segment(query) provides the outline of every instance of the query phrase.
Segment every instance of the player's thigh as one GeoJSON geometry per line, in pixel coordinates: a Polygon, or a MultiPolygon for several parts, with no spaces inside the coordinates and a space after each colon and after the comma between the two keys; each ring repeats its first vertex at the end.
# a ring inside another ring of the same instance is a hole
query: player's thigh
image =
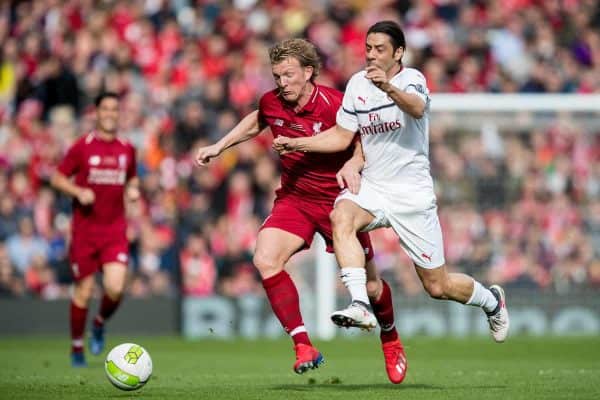
{"type": "Polygon", "coordinates": [[[411,213],[392,213],[387,216],[392,227],[398,236],[401,245],[412,260],[415,265],[422,269],[429,269],[434,270],[438,269],[445,264],[443,239],[441,228],[437,214],[437,209],[436,207],[423,211],[411,213]]]}
{"type": "Polygon", "coordinates": [[[332,220],[335,224],[334,218],[338,218],[342,221],[351,214],[353,227],[359,230],[368,231],[383,227],[389,226],[386,216],[386,205],[382,198],[386,197],[370,182],[362,179],[360,190],[358,194],[351,193],[349,190],[345,190],[336,198],[332,215],[332,220]]]}
{"type": "Polygon", "coordinates": [[[331,214],[331,220],[334,230],[340,227],[347,228],[349,224],[354,231],[359,231],[371,224],[376,218],[372,213],[362,207],[354,201],[349,199],[341,199],[335,203],[334,209],[331,214]]]}
{"type": "Polygon", "coordinates": [[[306,243],[304,239],[297,235],[278,228],[268,227],[260,230],[258,235],[254,257],[254,263],[259,270],[264,279],[276,274],[282,270],[285,264],[293,254],[305,247],[306,243]]]}
{"type": "Polygon", "coordinates": [[[100,259],[102,264],[104,289],[114,296],[119,296],[124,289],[127,277],[128,249],[129,244],[124,234],[122,234],[105,241],[100,252],[100,259]]]}
{"type": "Polygon", "coordinates": [[[303,204],[299,199],[283,198],[277,198],[270,215],[265,220],[258,234],[254,260],[256,265],[259,269],[270,269],[285,263],[294,253],[302,249],[309,247],[312,242],[316,229],[315,223],[304,210],[303,204]]]}

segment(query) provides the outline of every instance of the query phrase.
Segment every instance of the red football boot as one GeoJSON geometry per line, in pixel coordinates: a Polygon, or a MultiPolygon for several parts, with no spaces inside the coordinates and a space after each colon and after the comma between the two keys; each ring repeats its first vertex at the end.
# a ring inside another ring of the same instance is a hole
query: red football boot
{"type": "Polygon", "coordinates": [[[386,371],[389,379],[392,383],[397,384],[401,383],[405,378],[408,366],[407,360],[404,351],[403,347],[399,340],[394,340],[394,341],[383,343],[382,346],[386,367],[386,371]]]}
{"type": "Polygon", "coordinates": [[[293,368],[296,373],[301,374],[311,369],[318,368],[324,361],[322,354],[315,348],[309,345],[298,343],[294,348],[296,355],[296,361],[293,368]]]}

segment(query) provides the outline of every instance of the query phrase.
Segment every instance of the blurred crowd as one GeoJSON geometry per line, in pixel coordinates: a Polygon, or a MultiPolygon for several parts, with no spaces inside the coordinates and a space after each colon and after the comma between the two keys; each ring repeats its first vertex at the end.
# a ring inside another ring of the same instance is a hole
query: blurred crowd
{"type": "MultiPolygon", "coordinates": [[[[270,44],[289,37],[304,36],[316,44],[324,62],[319,82],[342,89],[350,76],[364,65],[364,33],[374,21],[395,18],[405,29],[408,47],[404,62],[425,72],[432,93],[445,92],[593,93],[600,90],[600,6],[593,0],[436,1],[212,0],[40,0],[1,2],[0,8],[0,296],[37,296],[48,299],[68,297],[70,278],[68,257],[70,200],[50,189],[47,181],[67,148],[78,136],[94,127],[93,98],[104,89],[122,94],[121,136],[136,145],[144,200],[127,205],[132,259],[129,296],[175,295],[180,291],[193,296],[262,294],[261,283],[252,263],[253,246],[262,220],[268,215],[279,180],[277,158],[271,151],[269,133],[227,152],[205,169],[193,165],[194,148],[221,138],[244,115],[255,108],[260,95],[274,87],[267,52],[270,44]]],[[[600,285],[600,146],[598,134],[559,116],[552,128],[491,132],[466,132],[433,123],[430,152],[445,240],[447,262],[453,270],[469,272],[485,282],[565,292],[600,285]]],[[[379,268],[406,295],[422,291],[408,260],[390,231],[382,230],[373,234],[379,268]]]]}

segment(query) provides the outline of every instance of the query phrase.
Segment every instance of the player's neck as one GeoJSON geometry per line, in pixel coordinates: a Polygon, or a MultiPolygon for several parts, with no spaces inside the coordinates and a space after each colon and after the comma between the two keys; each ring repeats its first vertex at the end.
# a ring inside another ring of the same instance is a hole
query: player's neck
{"type": "Polygon", "coordinates": [[[297,103],[294,108],[294,111],[298,112],[300,110],[307,104],[311,97],[315,87],[313,83],[309,81],[305,86],[303,92],[297,102],[297,103]]]}
{"type": "Polygon", "coordinates": [[[97,137],[102,140],[105,141],[111,141],[115,140],[116,136],[116,131],[115,133],[111,132],[107,132],[100,129],[99,128],[96,132],[97,137]]]}
{"type": "Polygon", "coordinates": [[[397,63],[385,73],[388,79],[390,79],[392,78],[401,71],[402,71],[403,67],[402,64],[397,63]]]}

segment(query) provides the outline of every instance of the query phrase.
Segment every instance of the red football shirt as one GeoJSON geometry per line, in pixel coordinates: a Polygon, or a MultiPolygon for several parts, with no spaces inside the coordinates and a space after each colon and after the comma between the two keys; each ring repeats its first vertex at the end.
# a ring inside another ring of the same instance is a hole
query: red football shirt
{"type": "MultiPolygon", "coordinates": [[[[291,105],[287,103],[277,95],[277,89],[263,95],[259,103],[259,121],[262,126],[269,126],[274,136],[297,137],[313,136],[328,129],[336,124],[336,115],[342,101],[343,93],[325,86],[315,85],[309,102],[296,113],[291,105]]],[[[325,154],[321,153],[309,153],[293,152],[281,156],[281,187],[277,192],[277,196],[290,195],[314,201],[332,204],[340,191],[335,175],[346,161],[352,156],[353,146],[342,152],[325,154]]]]}
{"type": "Polygon", "coordinates": [[[126,223],[124,201],[124,188],[128,181],[136,175],[136,168],[135,149],[129,142],[116,138],[111,141],[102,140],[94,133],[90,133],[77,140],[68,151],[58,168],[60,172],[66,176],[75,176],[75,183],[79,186],[89,188],[95,193],[95,200],[93,204],[88,206],[81,205],[76,198],[73,202],[73,231],[89,233],[124,232],[126,228],[126,223]]]}

